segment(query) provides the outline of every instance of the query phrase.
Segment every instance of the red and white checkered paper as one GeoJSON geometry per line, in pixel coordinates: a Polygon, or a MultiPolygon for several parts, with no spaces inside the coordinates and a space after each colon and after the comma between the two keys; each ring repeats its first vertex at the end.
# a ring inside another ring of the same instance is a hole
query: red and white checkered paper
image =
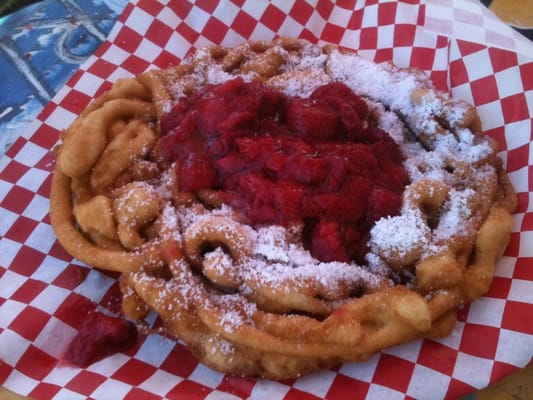
{"type": "Polygon", "coordinates": [[[16,392],[42,399],[155,399],[160,398],[239,399],[332,399],[355,398],[380,399],[455,399],[492,383],[528,364],[533,356],[533,148],[531,144],[533,119],[533,59],[513,52],[441,36],[424,30],[424,3],[413,0],[395,1],[316,0],[312,1],[199,1],[195,2],[139,0],[128,5],[106,42],[66,85],[0,161],[0,384],[16,392]],[[519,199],[511,243],[497,267],[494,282],[488,294],[460,311],[460,319],[451,335],[443,340],[421,340],[386,350],[366,362],[350,364],[295,380],[278,382],[226,376],[197,363],[183,346],[156,334],[141,338],[135,347],[79,370],[60,359],[87,313],[96,309],[118,312],[121,297],[113,274],[93,270],[73,259],[58,245],[48,220],[48,197],[54,160],[52,152],[60,130],[68,126],[96,95],[100,94],[118,78],[176,63],[192,50],[213,43],[231,46],[249,39],[271,39],[279,35],[301,37],[317,43],[333,43],[358,50],[365,57],[379,61],[392,60],[399,65],[426,69],[438,87],[475,104],[488,134],[497,139],[519,199]]]}

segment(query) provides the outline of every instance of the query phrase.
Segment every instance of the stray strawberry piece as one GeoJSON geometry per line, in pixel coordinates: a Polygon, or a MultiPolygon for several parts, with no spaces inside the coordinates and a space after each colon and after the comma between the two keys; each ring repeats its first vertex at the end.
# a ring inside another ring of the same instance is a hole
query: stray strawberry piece
{"type": "Polygon", "coordinates": [[[90,314],[83,322],[78,334],[74,338],[67,349],[64,358],[71,363],[83,368],[88,366],[95,362],[118,352],[124,351],[133,346],[137,340],[137,330],[134,324],[122,318],[114,317],[99,312],[95,312],[90,314]]]}

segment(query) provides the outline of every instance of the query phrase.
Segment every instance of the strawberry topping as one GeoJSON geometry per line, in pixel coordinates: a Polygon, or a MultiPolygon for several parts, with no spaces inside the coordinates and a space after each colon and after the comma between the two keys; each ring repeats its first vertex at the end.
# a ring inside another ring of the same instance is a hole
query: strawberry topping
{"type": "Polygon", "coordinates": [[[362,261],[367,250],[365,245],[370,227],[380,218],[397,214],[401,205],[401,196],[409,178],[402,164],[403,156],[398,146],[389,135],[378,127],[371,117],[366,102],[343,83],[333,82],[317,88],[309,98],[291,97],[257,82],[246,82],[239,77],[222,84],[208,85],[193,95],[178,102],[161,120],[162,140],[169,158],[174,161],[179,190],[194,192],[204,188],[218,190],[227,204],[241,211],[252,225],[277,224],[286,225],[296,221],[304,221],[305,242],[312,254],[321,261],[362,261]]]}

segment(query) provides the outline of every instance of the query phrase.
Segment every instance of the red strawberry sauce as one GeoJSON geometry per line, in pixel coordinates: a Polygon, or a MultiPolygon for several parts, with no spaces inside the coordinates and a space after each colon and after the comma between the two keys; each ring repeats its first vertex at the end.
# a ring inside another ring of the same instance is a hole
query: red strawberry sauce
{"type": "Polygon", "coordinates": [[[162,140],[168,156],[175,161],[175,172],[180,191],[197,191],[201,189],[219,189],[226,203],[241,211],[251,224],[288,224],[295,221],[304,221],[306,245],[314,256],[323,261],[363,261],[370,227],[380,217],[398,214],[404,188],[408,181],[408,176],[402,165],[403,157],[399,148],[389,135],[374,124],[365,102],[343,83],[333,82],[317,88],[309,98],[291,97],[257,82],[246,83],[240,77],[222,84],[208,85],[190,97],[183,98],[161,120],[162,140]]]}

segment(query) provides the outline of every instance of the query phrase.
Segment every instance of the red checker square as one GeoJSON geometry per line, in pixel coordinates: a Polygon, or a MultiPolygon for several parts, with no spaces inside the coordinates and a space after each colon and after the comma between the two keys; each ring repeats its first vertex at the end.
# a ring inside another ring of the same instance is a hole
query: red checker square
{"type": "Polygon", "coordinates": [[[447,393],[445,397],[447,399],[459,399],[464,396],[469,395],[476,392],[477,390],[476,388],[452,377],[449,383],[447,393]]]}
{"type": "Polygon", "coordinates": [[[125,50],[130,53],[134,53],[137,48],[142,40],[142,36],[138,33],[129,27],[124,25],[120,30],[113,43],[117,46],[125,50]]]}
{"type": "Polygon", "coordinates": [[[502,328],[516,331],[520,332],[531,333],[533,324],[533,316],[531,312],[531,304],[521,302],[513,301],[507,301],[503,317],[502,324],[501,323],[502,328]]]}
{"type": "Polygon", "coordinates": [[[229,27],[221,21],[215,17],[211,17],[203,28],[202,33],[206,38],[214,43],[219,43],[224,37],[229,29],[229,27]]]}
{"type": "MultiPolygon", "coordinates": [[[[102,44],[97,48],[93,55],[93,56],[100,57],[104,54],[111,48],[112,44],[110,41],[106,40],[104,40],[102,44]]],[[[125,13],[121,14],[124,15],[124,14],[125,13]]]]}
{"type": "Polygon", "coordinates": [[[73,257],[68,253],[66,251],[57,240],[52,246],[48,253],[49,253],[49,255],[61,260],[66,261],[68,262],[73,260],[73,257]]]}
{"type": "Polygon", "coordinates": [[[108,81],[104,81],[97,90],[94,95],[95,98],[101,95],[110,90],[113,84],[113,83],[108,81]]]}
{"type": "MultiPolygon", "coordinates": [[[[51,149],[56,143],[59,137],[59,131],[52,127],[46,124],[42,124],[36,132],[32,135],[31,140],[33,142],[44,148],[51,149]]],[[[53,153],[48,153],[51,155],[53,153]]]]}
{"type": "Polygon", "coordinates": [[[88,268],[72,264],[69,264],[55,279],[52,283],[57,286],[67,289],[72,290],[78,286],[85,278],[89,272],[88,268]]]}
{"type": "Polygon", "coordinates": [[[516,171],[522,168],[527,165],[529,157],[530,149],[530,144],[528,143],[515,149],[508,151],[507,164],[507,171],[509,172],[516,171]]]}
{"type": "Polygon", "coordinates": [[[212,390],[205,386],[195,382],[188,380],[184,380],[178,384],[166,394],[165,398],[176,399],[204,399],[212,390]]]}
{"type": "Polygon", "coordinates": [[[499,95],[496,80],[493,75],[492,75],[473,81],[470,84],[472,92],[474,102],[476,105],[480,105],[488,103],[495,101],[499,99],[499,95]]]}
{"type": "Polygon", "coordinates": [[[79,330],[83,322],[87,317],[95,308],[96,304],[87,298],[76,293],[72,292],[67,297],[54,313],[55,317],[72,326],[79,330]]]}
{"type": "Polygon", "coordinates": [[[32,233],[39,222],[28,218],[23,216],[19,216],[15,221],[9,228],[7,232],[5,233],[5,237],[13,240],[20,243],[24,243],[32,233]]]}
{"type": "Polygon", "coordinates": [[[88,105],[93,98],[85,94],[77,91],[73,89],[73,90],[69,91],[68,93],[61,102],[61,106],[71,112],[75,114],[80,114],[88,105]]]}
{"type": "Polygon", "coordinates": [[[5,197],[0,204],[3,207],[17,214],[22,214],[23,212],[34,197],[34,193],[24,188],[18,186],[14,186],[5,197]]]}
{"type": "Polygon", "coordinates": [[[364,50],[368,49],[373,50],[377,48],[377,41],[378,27],[369,27],[367,28],[362,28],[360,32],[360,44],[359,49],[364,50]]]}
{"type": "Polygon", "coordinates": [[[9,148],[5,153],[8,157],[13,158],[14,158],[27,142],[27,140],[21,137],[19,137],[9,148]]]}
{"type": "Polygon", "coordinates": [[[157,15],[164,7],[165,6],[161,3],[156,1],[141,1],[136,5],[140,8],[145,11],[149,14],[153,16],[157,16],[157,15]]]}
{"type": "Polygon", "coordinates": [[[354,10],[351,15],[347,25],[347,29],[356,30],[357,30],[361,29],[364,13],[364,9],[357,9],[359,10],[354,10]]]}
{"type": "Polygon", "coordinates": [[[210,14],[212,14],[215,10],[217,6],[217,2],[213,2],[212,0],[198,0],[194,2],[195,6],[205,11],[210,14]]]}
{"type": "Polygon", "coordinates": [[[117,315],[121,313],[122,309],[122,293],[118,281],[112,285],[110,289],[105,293],[100,302],[102,306],[113,313],[117,314],[117,315]]]}
{"type": "Polygon", "coordinates": [[[495,73],[499,72],[512,67],[518,65],[518,58],[516,53],[493,47],[489,47],[488,50],[492,67],[495,73]]]}
{"type": "Polygon", "coordinates": [[[510,290],[511,280],[507,278],[495,276],[489,289],[485,296],[490,297],[502,299],[506,299],[510,290]]]}
{"type": "Polygon", "coordinates": [[[331,13],[335,6],[333,2],[327,1],[319,1],[317,5],[316,4],[316,9],[320,16],[321,16],[325,19],[328,20],[331,13]]]}
{"type": "Polygon", "coordinates": [[[15,183],[30,169],[28,167],[20,163],[15,160],[11,160],[0,173],[0,179],[8,182],[15,183]]]}
{"type": "Polygon", "coordinates": [[[110,62],[103,59],[98,59],[90,65],[87,71],[96,76],[101,78],[106,79],[116,70],[117,66],[110,62]]]}
{"type": "Polygon", "coordinates": [[[19,360],[15,367],[21,372],[34,379],[41,380],[45,378],[54,368],[58,361],[54,358],[31,344],[19,360]]]}
{"type": "Polygon", "coordinates": [[[533,281],[533,268],[531,267],[533,264],[533,258],[527,258],[526,257],[517,259],[514,271],[513,278],[533,281]]]}
{"type": "Polygon", "coordinates": [[[57,107],[58,105],[52,101],[51,101],[46,105],[45,105],[38,116],[39,120],[43,121],[47,120],[57,107]]]}
{"type": "Polygon", "coordinates": [[[133,10],[133,6],[132,4],[128,4],[124,9],[122,13],[119,17],[118,21],[123,22],[127,20],[130,16],[133,10]]]}
{"type": "MultiPolygon", "coordinates": [[[[8,376],[11,374],[12,370],[12,366],[0,360],[0,382],[4,382],[6,381],[8,376]]],[[[2,332],[1,330],[0,333],[2,332]]]]}
{"type": "Polygon", "coordinates": [[[233,22],[230,27],[245,38],[250,37],[257,24],[257,21],[247,13],[241,10],[240,10],[235,17],[233,22]]]}
{"type": "Polygon", "coordinates": [[[510,375],[515,372],[521,369],[513,365],[497,361],[495,361],[493,365],[490,381],[493,382],[497,382],[510,375]]]}
{"type": "Polygon", "coordinates": [[[23,283],[11,297],[12,300],[15,300],[23,303],[28,304],[46,288],[47,284],[43,282],[32,279],[28,279],[27,281],[23,283]]]}
{"type": "Polygon", "coordinates": [[[383,3],[379,5],[378,10],[378,25],[380,26],[391,25],[395,23],[396,14],[397,6],[397,2],[386,2],[388,3],[383,3]]]}
{"type": "Polygon", "coordinates": [[[172,2],[172,11],[176,13],[178,17],[182,19],[183,20],[188,16],[194,6],[193,7],[193,3],[185,1],[176,1],[172,2]]]}
{"type": "Polygon", "coordinates": [[[190,351],[183,346],[178,344],[177,343],[172,351],[165,360],[160,367],[164,371],[183,377],[187,377],[191,375],[191,374],[197,366],[198,362],[193,356],[190,351]]]}
{"type": "Polygon", "coordinates": [[[525,91],[529,90],[533,90],[533,62],[529,62],[527,63],[519,66],[520,72],[522,79],[522,83],[525,91]]]}
{"type": "Polygon", "coordinates": [[[142,389],[138,388],[134,388],[128,392],[123,398],[123,400],[140,400],[138,399],[147,400],[160,400],[161,398],[160,396],[150,393],[142,389]]]}
{"type": "MultiPolygon", "coordinates": [[[[50,151],[45,153],[43,157],[35,163],[35,168],[41,169],[44,171],[52,172],[54,170],[55,160],[54,152],[50,151]]],[[[44,182],[52,182],[51,175],[45,178],[44,182]]],[[[45,197],[49,197],[50,191],[47,191],[45,197]]],[[[31,142],[35,143],[34,139],[32,135],[31,142]]],[[[40,143],[36,143],[39,146],[44,147],[40,143]]],[[[42,194],[38,190],[37,193],[42,194]]],[[[41,189],[43,186],[41,184],[41,189]]],[[[50,147],[51,148],[54,146],[50,147]]]]}
{"type": "Polygon", "coordinates": [[[176,28],[176,32],[180,35],[184,37],[188,42],[192,44],[193,43],[197,40],[200,35],[198,32],[185,23],[181,22],[176,28]]]}
{"type": "MultiPolygon", "coordinates": [[[[35,165],[39,168],[45,171],[53,172],[54,165],[55,159],[53,153],[49,152],[35,165]]],[[[36,191],[36,193],[48,199],[50,195],[51,184],[52,180],[52,174],[48,174],[39,187],[36,191]]],[[[47,216],[43,218],[43,222],[50,223],[47,216]]]]}
{"type": "Polygon", "coordinates": [[[131,55],[128,57],[122,62],[121,66],[133,74],[139,74],[143,72],[147,69],[150,64],[150,63],[143,59],[134,55],[131,55]]]}
{"type": "Polygon", "coordinates": [[[337,25],[328,22],[326,23],[320,36],[322,40],[333,43],[337,43],[341,41],[346,31],[345,29],[337,25]]]}
{"type": "Polygon", "coordinates": [[[310,393],[299,390],[295,388],[290,388],[283,398],[285,400],[318,400],[321,398],[316,396],[315,396],[310,393]]]}
{"type": "Polygon", "coordinates": [[[374,62],[378,63],[382,62],[386,62],[391,60],[393,55],[393,49],[391,48],[385,48],[383,49],[377,49],[374,58],[374,62]]]}
{"type": "Polygon", "coordinates": [[[449,91],[448,84],[448,75],[447,71],[431,71],[429,74],[431,80],[434,84],[437,89],[444,92],[448,92],[449,91]]]}
{"type": "Polygon", "coordinates": [[[529,115],[529,111],[527,101],[524,93],[519,93],[514,95],[501,99],[501,103],[505,122],[508,123],[523,120],[525,116],[529,115]]]}
{"type": "Polygon", "coordinates": [[[469,81],[469,76],[465,65],[461,58],[460,59],[450,62],[448,70],[449,71],[450,89],[467,84],[469,81]]]}
{"type": "Polygon", "coordinates": [[[373,378],[373,382],[395,389],[401,392],[405,392],[407,390],[414,368],[414,364],[410,362],[388,354],[382,354],[379,361],[373,378]]]}
{"type": "Polygon", "coordinates": [[[422,344],[417,362],[420,364],[432,369],[440,372],[446,375],[451,375],[455,366],[457,355],[457,351],[440,343],[430,340],[425,340],[422,344]]]}
{"type": "Polygon", "coordinates": [[[59,386],[54,384],[39,382],[28,395],[31,398],[51,399],[61,390],[61,386],[59,386]]]}
{"type": "Polygon", "coordinates": [[[457,43],[459,50],[459,51],[462,57],[476,53],[480,51],[484,51],[486,48],[486,46],[482,44],[478,44],[470,41],[458,40],[457,39],[457,43]]]}
{"type": "Polygon", "coordinates": [[[479,357],[491,359],[495,357],[499,334],[499,328],[475,324],[470,324],[466,323],[464,327],[460,346],[460,350],[464,353],[479,357]]]}
{"type": "Polygon", "coordinates": [[[249,398],[252,391],[255,385],[255,380],[243,377],[235,376],[224,375],[224,376],[221,382],[216,389],[225,393],[229,393],[234,395],[240,398],[249,398]]]}
{"type": "Polygon", "coordinates": [[[306,2],[300,1],[294,3],[291,9],[288,14],[295,20],[302,25],[305,25],[311,16],[313,12],[313,7],[306,2]]]}
{"type": "MultiPolygon", "coordinates": [[[[520,233],[518,232],[511,232],[509,244],[508,245],[504,252],[504,255],[507,256],[514,257],[518,257],[520,244],[520,233]]],[[[533,173],[533,168],[531,172],[533,173]]]]}
{"type": "Polygon", "coordinates": [[[85,395],[89,395],[103,383],[107,378],[99,374],[89,371],[85,370],[81,370],[76,376],[65,385],[65,387],[77,393],[85,395]]]}
{"type": "Polygon", "coordinates": [[[145,37],[155,43],[167,43],[173,33],[173,29],[161,21],[156,18],[150,25],[145,34],[145,37]]]}
{"type": "Polygon", "coordinates": [[[31,276],[35,271],[41,264],[45,257],[44,254],[32,248],[26,246],[22,246],[15,257],[10,267],[11,270],[25,276],[31,276]]]}
{"type": "Polygon", "coordinates": [[[32,306],[28,306],[10,323],[9,328],[28,340],[33,341],[40,333],[50,318],[50,315],[32,306]]]}
{"type": "Polygon", "coordinates": [[[72,74],[66,85],[70,87],[74,87],[82,77],[84,73],[84,71],[80,69],[76,71],[72,74]]]}
{"type": "Polygon", "coordinates": [[[286,14],[281,11],[276,7],[271,4],[269,4],[260,19],[261,23],[262,23],[270,29],[275,32],[277,32],[281,26],[286,16],[286,14]]]}
{"type": "MultiPolygon", "coordinates": [[[[484,134],[486,134],[497,141],[499,146],[499,151],[503,151],[507,150],[507,145],[505,128],[502,125],[501,127],[497,127],[493,129],[483,131],[486,133],[484,134]]],[[[524,165],[527,165],[527,161],[526,159],[526,164],[524,165]]]]}
{"type": "Polygon", "coordinates": [[[162,49],[161,53],[153,60],[153,64],[162,69],[166,68],[172,65],[176,65],[179,64],[180,60],[178,57],[164,49],[162,49]]]}
{"type": "Polygon", "coordinates": [[[526,231],[533,230],[533,213],[526,213],[522,221],[521,228],[522,231],[526,231]]]}
{"type": "Polygon", "coordinates": [[[348,392],[353,399],[362,399],[366,398],[369,388],[369,383],[353,379],[349,377],[342,374],[337,374],[334,379],[328,392],[327,393],[326,398],[329,400],[341,400],[346,398],[348,392]]]}
{"type": "Polygon", "coordinates": [[[407,47],[412,46],[415,35],[416,30],[416,26],[411,24],[399,24],[394,27],[393,46],[396,47],[407,47]]]}
{"type": "Polygon", "coordinates": [[[306,28],[305,28],[300,32],[299,36],[301,39],[309,41],[311,43],[317,43],[318,39],[314,33],[308,29],[306,28]]]}
{"type": "Polygon", "coordinates": [[[411,58],[410,65],[419,68],[426,70],[432,70],[433,68],[435,54],[435,50],[433,48],[417,47],[413,47],[411,54],[411,58]]]}

